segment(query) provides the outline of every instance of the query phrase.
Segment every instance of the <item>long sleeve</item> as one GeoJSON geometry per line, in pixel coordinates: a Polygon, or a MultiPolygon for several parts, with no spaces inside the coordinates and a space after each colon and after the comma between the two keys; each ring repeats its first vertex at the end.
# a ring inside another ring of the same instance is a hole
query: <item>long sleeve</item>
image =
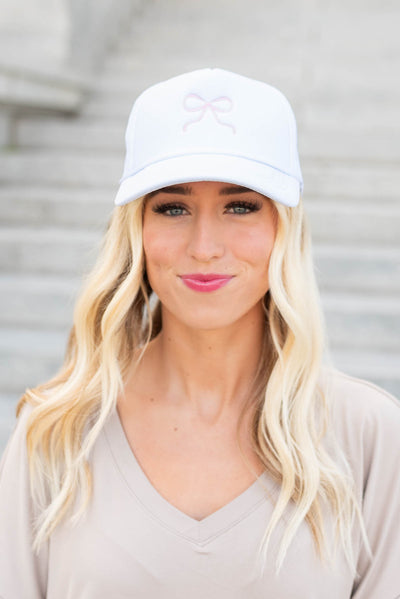
{"type": "Polygon", "coordinates": [[[368,382],[335,372],[331,379],[337,429],[342,447],[349,461],[355,479],[357,496],[360,503],[367,533],[373,556],[371,560],[359,535],[358,538],[357,569],[359,576],[354,583],[351,595],[351,599],[400,599],[400,402],[385,391],[368,382]]]}
{"type": "Polygon", "coordinates": [[[32,550],[32,528],[33,510],[30,494],[26,444],[26,424],[31,408],[26,405],[20,415],[15,429],[4,452],[0,466],[0,599],[44,599],[46,595],[47,565],[47,548],[43,547],[38,556],[32,550]]]}
{"type": "Polygon", "coordinates": [[[374,558],[370,561],[363,550],[360,555],[358,567],[361,577],[354,589],[353,599],[395,599],[400,596],[400,404],[396,405],[388,397],[382,396],[381,405],[374,410],[365,424],[364,435],[364,449],[368,465],[367,475],[364,482],[363,513],[374,558]]]}

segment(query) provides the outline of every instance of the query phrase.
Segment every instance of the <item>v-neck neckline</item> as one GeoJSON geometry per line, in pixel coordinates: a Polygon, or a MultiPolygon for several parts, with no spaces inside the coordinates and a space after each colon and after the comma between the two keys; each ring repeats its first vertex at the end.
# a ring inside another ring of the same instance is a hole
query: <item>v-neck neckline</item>
{"type": "Polygon", "coordinates": [[[129,443],[122,425],[117,409],[115,409],[106,424],[104,431],[115,462],[127,485],[145,511],[149,513],[158,520],[160,524],[181,536],[200,545],[203,545],[231,528],[245,518],[269,498],[276,494],[277,486],[265,471],[244,491],[228,503],[211,514],[200,520],[196,520],[173,505],[159,493],[150,481],[140,465],[129,443]]]}

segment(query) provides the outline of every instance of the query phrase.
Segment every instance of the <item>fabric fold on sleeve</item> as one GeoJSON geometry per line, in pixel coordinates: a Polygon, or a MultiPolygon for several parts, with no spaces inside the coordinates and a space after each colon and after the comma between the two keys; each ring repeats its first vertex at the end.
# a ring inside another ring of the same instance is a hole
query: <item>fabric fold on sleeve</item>
{"type": "Polygon", "coordinates": [[[400,403],[392,396],[371,384],[363,382],[364,390],[363,401],[370,403],[364,422],[360,422],[364,463],[362,510],[367,532],[373,555],[371,560],[362,544],[358,558],[357,570],[360,576],[353,586],[351,599],[400,599],[400,422],[400,403]]]}
{"type": "Polygon", "coordinates": [[[20,414],[16,426],[3,454],[0,466],[0,598],[5,599],[45,599],[47,582],[47,546],[43,546],[38,556],[32,550],[32,526],[34,514],[31,498],[26,443],[26,427],[28,418],[32,410],[32,406],[26,405],[20,414]]]}

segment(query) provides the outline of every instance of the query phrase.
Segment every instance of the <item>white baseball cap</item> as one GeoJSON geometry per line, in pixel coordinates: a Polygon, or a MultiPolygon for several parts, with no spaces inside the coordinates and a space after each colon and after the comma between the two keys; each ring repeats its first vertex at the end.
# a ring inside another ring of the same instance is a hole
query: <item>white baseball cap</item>
{"type": "Polygon", "coordinates": [[[205,68],[177,76],[149,87],[136,100],[131,111],[126,131],[126,154],[123,174],[115,200],[115,205],[123,205],[153,191],[174,184],[201,181],[220,181],[245,186],[287,206],[297,206],[303,185],[298,155],[296,121],[288,100],[279,90],[265,83],[220,68],[205,68]]]}

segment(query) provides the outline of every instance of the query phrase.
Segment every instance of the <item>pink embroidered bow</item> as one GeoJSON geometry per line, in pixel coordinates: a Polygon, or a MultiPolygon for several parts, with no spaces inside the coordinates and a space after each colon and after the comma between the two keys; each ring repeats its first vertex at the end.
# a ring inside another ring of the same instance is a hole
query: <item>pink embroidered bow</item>
{"type": "Polygon", "coordinates": [[[185,132],[189,125],[200,121],[204,116],[208,110],[210,110],[217,122],[220,124],[231,128],[234,134],[236,133],[235,127],[230,123],[223,122],[219,118],[218,113],[226,113],[231,111],[233,107],[233,103],[231,99],[225,96],[216,98],[211,101],[207,101],[197,94],[192,93],[185,96],[183,103],[184,109],[189,112],[200,112],[198,118],[188,121],[184,124],[183,129],[185,132]]]}

